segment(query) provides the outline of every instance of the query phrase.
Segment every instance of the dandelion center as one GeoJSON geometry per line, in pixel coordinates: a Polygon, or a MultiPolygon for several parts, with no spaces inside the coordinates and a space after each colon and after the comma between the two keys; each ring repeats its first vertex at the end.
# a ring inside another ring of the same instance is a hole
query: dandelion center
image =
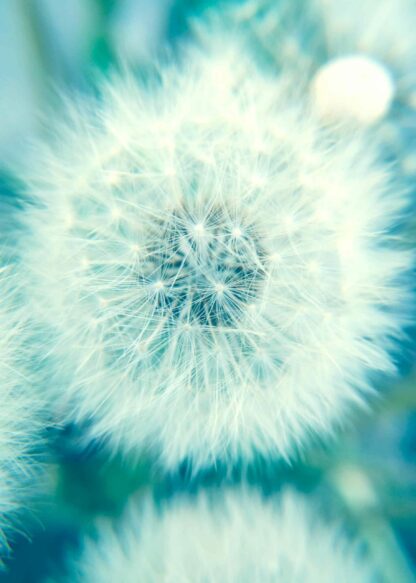
{"type": "Polygon", "coordinates": [[[172,211],[165,219],[154,222],[151,234],[151,242],[147,247],[145,267],[142,279],[150,288],[150,294],[156,311],[164,312],[176,321],[180,320],[185,324],[195,322],[207,326],[233,326],[241,319],[247,307],[252,304],[258,295],[265,277],[265,254],[253,225],[240,219],[225,207],[211,206],[198,213],[185,207],[172,211]]]}

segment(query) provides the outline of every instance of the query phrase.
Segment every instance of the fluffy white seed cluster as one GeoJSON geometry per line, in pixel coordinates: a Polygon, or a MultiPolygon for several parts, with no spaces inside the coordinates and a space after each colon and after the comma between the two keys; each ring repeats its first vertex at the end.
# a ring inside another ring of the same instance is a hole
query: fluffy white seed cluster
{"type": "Polygon", "coordinates": [[[40,434],[42,426],[42,419],[40,398],[35,392],[34,369],[30,370],[30,360],[33,350],[24,308],[21,306],[16,283],[17,274],[11,266],[2,265],[0,272],[0,395],[1,402],[0,413],[0,559],[8,552],[8,537],[20,511],[27,501],[27,496],[34,493],[35,476],[39,474],[40,463],[35,458],[36,445],[40,445],[40,434]]]}
{"type": "Polygon", "coordinates": [[[227,491],[223,496],[200,495],[196,500],[182,499],[160,510],[150,503],[141,510],[131,506],[122,523],[115,528],[105,523],[99,528],[95,539],[87,539],[80,557],[72,561],[69,580],[73,583],[112,583],[116,581],[135,583],[140,579],[150,583],[282,583],[352,583],[369,583],[375,581],[375,571],[363,558],[357,547],[346,539],[338,527],[322,522],[311,505],[298,494],[287,490],[279,501],[270,499],[266,501],[248,492],[227,491]]]}
{"type": "Polygon", "coordinates": [[[216,461],[251,460],[255,454],[289,456],[311,433],[326,434],[343,418],[350,403],[358,404],[369,389],[368,372],[394,369],[388,350],[402,323],[399,311],[406,298],[400,279],[409,261],[405,253],[396,249],[390,231],[403,211],[403,195],[392,191],[384,169],[379,165],[367,139],[351,135],[337,138],[323,131],[298,96],[293,79],[264,77],[239,42],[233,38],[226,45],[213,35],[211,48],[189,50],[182,67],[159,71],[159,79],[141,84],[129,76],[114,80],[103,88],[101,101],[75,104],[50,143],[39,147],[40,156],[29,182],[33,204],[25,220],[29,233],[23,242],[23,256],[27,269],[28,308],[49,328],[50,346],[44,347],[55,361],[57,403],[70,419],[89,420],[92,437],[107,438],[112,447],[132,451],[144,446],[155,448],[168,468],[188,459],[196,469],[216,461]]]}

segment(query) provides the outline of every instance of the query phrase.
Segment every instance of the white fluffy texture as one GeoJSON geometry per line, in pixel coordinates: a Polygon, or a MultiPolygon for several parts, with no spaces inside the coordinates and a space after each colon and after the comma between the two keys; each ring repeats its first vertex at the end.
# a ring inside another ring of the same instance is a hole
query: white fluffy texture
{"type": "Polygon", "coordinates": [[[18,512],[25,503],[26,496],[31,493],[27,490],[33,485],[33,479],[39,467],[33,457],[34,446],[38,443],[41,424],[41,409],[39,396],[35,392],[33,373],[28,370],[32,348],[25,312],[19,304],[16,282],[16,274],[11,266],[2,266],[0,272],[0,396],[1,403],[0,412],[0,556],[4,555],[7,544],[7,537],[18,512]]]}
{"type": "Polygon", "coordinates": [[[131,506],[123,522],[115,529],[105,522],[98,530],[96,540],[87,539],[80,557],[71,564],[69,581],[73,583],[111,583],[118,581],[125,583],[278,583],[368,583],[377,581],[375,571],[362,559],[357,548],[346,540],[339,528],[322,522],[303,497],[290,491],[285,492],[281,499],[265,501],[253,493],[228,491],[221,497],[200,496],[194,501],[183,499],[159,511],[149,501],[142,512],[131,506]]]}
{"type": "Polygon", "coordinates": [[[399,280],[409,262],[406,253],[397,250],[389,231],[404,209],[402,195],[392,189],[367,140],[349,135],[336,142],[318,126],[282,77],[280,83],[262,76],[237,41],[224,46],[215,38],[210,52],[189,51],[184,69],[161,72],[161,86],[142,87],[131,77],[116,80],[103,89],[103,101],[74,108],[52,144],[42,148],[30,183],[35,205],[25,217],[30,234],[24,242],[23,256],[28,269],[29,309],[52,330],[50,350],[56,361],[58,403],[72,419],[91,421],[91,436],[108,438],[112,447],[130,450],[152,446],[169,468],[189,459],[196,469],[218,460],[252,459],[256,452],[287,457],[313,433],[324,436],[343,418],[350,404],[363,403],[362,395],[369,390],[368,371],[393,371],[393,364],[387,352],[401,325],[399,311],[406,298],[399,280]]]}

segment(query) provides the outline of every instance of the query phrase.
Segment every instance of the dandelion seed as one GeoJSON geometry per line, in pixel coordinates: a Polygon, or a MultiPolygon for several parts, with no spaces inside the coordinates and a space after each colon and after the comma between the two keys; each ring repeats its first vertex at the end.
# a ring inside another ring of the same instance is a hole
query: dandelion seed
{"type": "Polygon", "coordinates": [[[160,84],[142,86],[132,78],[113,79],[102,91],[102,100],[93,107],[81,103],[50,143],[39,147],[39,159],[30,168],[32,206],[26,217],[27,234],[21,243],[26,272],[27,306],[45,326],[46,349],[54,356],[57,393],[52,400],[67,410],[67,419],[88,420],[92,437],[105,438],[111,447],[133,452],[150,446],[170,469],[188,459],[196,470],[217,461],[252,460],[256,454],[289,457],[315,433],[323,437],[344,419],[350,404],[365,401],[370,371],[391,371],[395,368],[388,353],[403,323],[402,312],[407,296],[402,277],[409,265],[408,255],[395,247],[388,233],[404,213],[404,196],[393,189],[365,135],[337,135],[322,129],[302,100],[294,99],[297,79],[269,77],[260,72],[241,41],[213,36],[207,47],[188,49],[184,66],[160,71],[160,84]],[[213,82],[212,71],[226,70],[227,83],[213,82]],[[125,135],[125,144],[114,151],[114,135],[125,135]],[[163,128],[169,140],[161,140],[155,128],[163,128]],[[119,178],[116,183],[107,179],[110,171],[119,178]],[[266,147],[259,151],[255,142],[259,138],[266,147]]]}
{"type": "Polygon", "coordinates": [[[376,570],[364,557],[358,546],[347,539],[340,528],[322,521],[311,504],[294,492],[286,491],[280,499],[262,500],[259,496],[249,492],[226,491],[224,495],[201,495],[195,500],[185,498],[159,509],[149,500],[141,510],[132,505],[122,523],[115,529],[108,523],[101,524],[95,540],[88,539],[84,542],[82,555],[70,564],[70,583],[114,582],[136,583],[138,576],[149,583],[183,583],[187,582],[200,583],[332,583],[337,580],[341,583],[369,583],[376,580],[376,570]]]}
{"type": "Polygon", "coordinates": [[[0,276],[0,392],[1,397],[0,420],[0,560],[10,553],[8,543],[17,515],[36,491],[36,476],[39,475],[40,463],[38,459],[41,429],[46,425],[41,399],[35,381],[33,358],[33,333],[23,306],[15,269],[10,265],[2,265],[0,276]]]}

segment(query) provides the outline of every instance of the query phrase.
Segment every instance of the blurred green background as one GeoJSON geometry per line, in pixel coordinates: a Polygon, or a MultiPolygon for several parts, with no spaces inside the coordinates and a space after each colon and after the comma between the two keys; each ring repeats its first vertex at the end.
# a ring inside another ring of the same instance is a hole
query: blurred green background
{"type": "MultiPolygon", "coordinates": [[[[176,43],[187,36],[187,16],[200,8],[198,0],[0,0],[0,187],[3,200],[12,201],[18,194],[18,179],[8,169],[9,163],[23,158],[29,140],[42,132],[41,115],[53,109],[59,94],[68,90],[86,92],[93,90],[96,79],[126,61],[143,70],[166,50],[175,50],[176,43]]],[[[292,483],[305,492],[314,492],[325,500],[330,514],[343,521],[352,532],[360,534],[389,583],[413,582],[416,563],[416,371],[413,367],[414,354],[411,330],[409,340],[398,355],[402,374],[400,381],[376,381],[381,397],[373,399],[372,411],[358,415],[330,445],[317,444],[291,467],[279,464],[263,466],[260,462],[249,471],[247,478],[268,493],[277,491],[285,484],[292,483]]],[[[146,456],[135,460],[110,459],[97,445],[83,451],[78,444],[82,428],[68,427],[61,431],[51,430],[47,436],[50,444],[45,482],[35,505],[22,516],[19,531],[14,537],[11,556],[6,562],[7,569],[0,574],[0,582],[37,583],[62,572],[67,552],[77,546],[81,533],[89,529],[98,517],[118,517],[130,495],[137,496],[151,487],[161,496],[172,496],[177,490],[194,489],[204,485],[215,487],[224,476],[220,468],[188,483],[185,469],[181,469],[174,475],[164,476],[146,456]]],[[[237,481],[244,479],[237,467],[228,480],[237,481]]],[[[408,232],[413,245],[415,232],[408,232]]]]}

